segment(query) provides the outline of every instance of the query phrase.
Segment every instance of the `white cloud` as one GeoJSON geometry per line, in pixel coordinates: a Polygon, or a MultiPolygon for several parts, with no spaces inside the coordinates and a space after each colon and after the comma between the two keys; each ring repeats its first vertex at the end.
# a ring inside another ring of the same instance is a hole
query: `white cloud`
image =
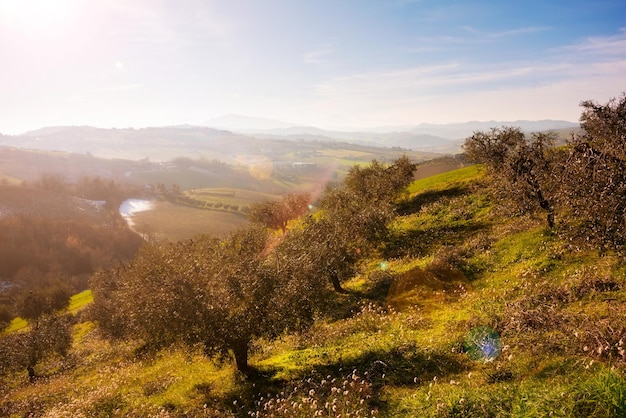
{"type": "Polygon", "coordinates": [[[626,27],[620,29],[619,33],[613,36],[597,37],[589,37],[577,44],[566,47],[568,49],[579,52],[584,53],[603,54],[612,56],[617,55],[626,55],[626,27]]]}
{"type": "Polygon", "coordinates": [[[330,61],[329,55],[333,54],[333,49],[331,45],[326,44],[316,49],[308,52],[304,54],[303,58],[303,62],[307,64],[320,65],[324,64],[328,64],[330,61]]]}
{"type": "Polygon", "coordinates": [[[526,27],[508,30],[504,31],[494,32],[483,31],[475,28],[471,26],[464,26],[463,28],[465,31],[482,38],[486,38],[491,39],[508,37],[540,32],[545,31],[550,29],[546,27],[526,27]]]}
{"type": "Polygon", "coordinates": [[[622,29],[618,34],[612,36],[589,38],[578,44],[562,47],[557,54],[548,54],[542,59],[539,54],[535,62],[472,63],[456,62],[404,68],[387,71],[374,71],[333,78],[315,86],[315,91],[318,101],[312,111],[345,118],[347,123],[372,125],[418,123],[423,121],[444,123],[452,121],[538,119],[548,118],[577,120],[580,114],[579,101],[590,99],[602,102],[622,93],[626,71],[626,30],[622,29]]]}

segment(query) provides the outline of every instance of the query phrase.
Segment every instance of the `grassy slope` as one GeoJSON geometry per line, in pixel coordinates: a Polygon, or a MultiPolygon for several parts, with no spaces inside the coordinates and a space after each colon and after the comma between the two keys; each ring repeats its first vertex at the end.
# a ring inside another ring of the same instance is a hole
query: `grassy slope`
{"type": "Polygon", "coordinates": [[[363,265],[362,274],[346,285],[354,292],[336,301],[336,318],[318,322],[305,336],[288,336],[277,342],[259,342],[250,361],[259,371],[259,375],[247,381],[237,375],[230,362],[208,360],[193,350],[175,347],[152,358],[134,357],[135,343],[111,343],[100,338],[94,325],[87,322],[76,325],[74,349],[61,372],[54,361],[39,367],[51,377],[29,385],[23,373],[4,380],[5,388],[0,390],[0,412],[57,416],[125,415],[196,416],[247,416],[247,410],[264,408],[278,416],[312,416],[315,410],[327,417],[348,412],[358,416],[616,416],[625,416],[626,384],[623,377],[625,357],[623,348],[626,289],[624,269],[616,258],[588,253],[571,253],[561,241],[546,230],[540,221],[530,218],[509,218],[498,214],[483,187],[485,180],[479,167],[469,167],[417,181],[411,185],[389,243],[363,265]],[[475,349],[477,341],[488,341],[498,354],[487,360],[475,349]],[[478,338],[489,330],[488,339],[478,338]]]}

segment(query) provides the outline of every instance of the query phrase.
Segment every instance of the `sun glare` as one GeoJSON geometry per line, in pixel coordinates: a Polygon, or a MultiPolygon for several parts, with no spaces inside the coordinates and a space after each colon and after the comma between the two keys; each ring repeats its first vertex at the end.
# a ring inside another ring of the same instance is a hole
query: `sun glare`
{"type": "Polygon", "coordinates": [[[30,39],[42,41],[54,41],[69,34],[77,18],[79,7],[79,0],[0,0],[0,23],[4,29],[30,39]]]}

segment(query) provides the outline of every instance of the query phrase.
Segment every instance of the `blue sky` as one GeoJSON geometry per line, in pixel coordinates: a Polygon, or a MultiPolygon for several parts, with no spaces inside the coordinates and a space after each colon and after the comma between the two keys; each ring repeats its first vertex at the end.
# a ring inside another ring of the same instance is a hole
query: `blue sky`
{"type": "Polygon", "coordinates": [[[321,0],[0,0],[0,133],[13,134],[50,125],[90,125],[102,127],[139,127],[186,123],[198,124],[223,114],[236,113],[328,128],[359,128],[484,120],[561,119],[576,121],[580,114],[579,102],[588,98],[603,102],[626,91],[626,0],[565,1],[321,0]]]}

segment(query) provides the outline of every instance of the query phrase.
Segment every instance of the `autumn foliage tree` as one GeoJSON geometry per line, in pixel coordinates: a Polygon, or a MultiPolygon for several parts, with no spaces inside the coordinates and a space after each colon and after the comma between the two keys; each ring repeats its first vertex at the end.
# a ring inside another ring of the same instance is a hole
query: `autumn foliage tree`
{"type": "Polygon", "coordinates": [[[251,205],[248,216],[251,221],[259,223],[273,229],[279,229],[285,232],[288,222],[301,216],[307,212],[311,198],[309,193],[291,193],[276,201],[268,201],[258,202],[251,205]]]}

